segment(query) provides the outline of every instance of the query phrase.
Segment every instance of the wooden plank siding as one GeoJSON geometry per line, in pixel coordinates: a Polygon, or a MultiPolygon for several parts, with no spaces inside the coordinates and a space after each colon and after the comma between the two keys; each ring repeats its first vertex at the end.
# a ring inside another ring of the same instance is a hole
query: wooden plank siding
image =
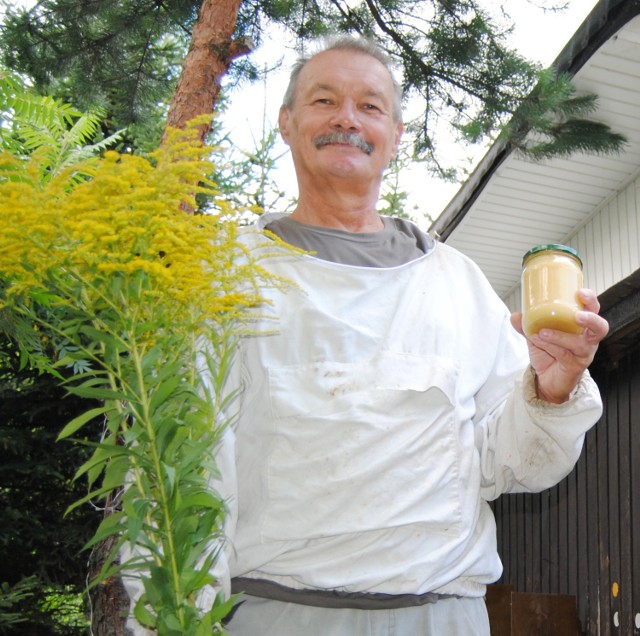
{"type": "Polygon", "coordinates": [[[603,355],[593,366],[592,372],[602,391],[605,408],[601,422],[586,435],[583,452],[574,471],[557,486],[538,494],[505,495],[492,503],[498,527],[498,546],[504,565],[504,573],[500,583],[513,585],[516,592],[576,595],[582,634],[591,636],[640,635],[640,434],[640,331],[631,337],[626,336],[626,355],[613,359],[603,355]]]}

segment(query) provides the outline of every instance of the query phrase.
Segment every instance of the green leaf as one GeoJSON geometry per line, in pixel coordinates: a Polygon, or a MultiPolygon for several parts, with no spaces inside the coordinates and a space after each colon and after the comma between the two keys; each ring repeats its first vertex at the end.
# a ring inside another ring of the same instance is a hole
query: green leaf
{"type": "Polygon", "coordinates": [[[124,519],[124,513],[120,511],[117,511],[104,517],[94,535],[87,543],[84,547],[85,549],[94,545],[109,537],[120,533],[122,529],[122,523],[124,519]]]}
{"type": "Polygon", "coordinates": [[[35,289],[30,292],[31,298],[37,303],[42,305],[47,306],[62,304],[66,301],[59,295],[48,291],[35,289]]]}
{"type": "Polygon", "coordinates": [[[203,569],[200,569],[196,571],[183,573],[181,579],[181,586],[186,596],[189,595],[199,590],[205,586],[214,584],[216,581],[215,577],[207,570],[203,569]]]}
{"type": "Polygon", "coordinates": [[[198,508],[205,508],[215,510],[224,509],[224,503],[221,499],[210,492],[204,491],[195,493],[184,498],[181,503],[181,508],[189,508],[193,507],[198,508]]]}
{"type": "Polygon", "coordinates": [[[130,543],[134,544],[138,542],[138,537],[143,528],[146,527],[146,516],[148,511],[152,506],[153,502],[147,499],[133,499],[130,489],[123,498],[123,510],[126,516],[127,537],[130,543]]]}
{"type": "Polygon", "coordinates": [[[108,487],[115,490],[116,489],[125,486],[125,477],[131,465],[130,459],[128,454],[121,454],[117,457],[111,457],[105,471],[105,475],[103,481],[103,486],[108,487]]]}
{"type": "Polygon", "coordinates": [[[126,401],[128,396],[125,393],[111,389],[103,388],[92,386],[86,386],[84,385],[68,387],[68,392],[81,397],[98,400],[117,400],[126,401]]]}
{"type": "MultiPolygon", "coordinates": [[[[117,445],[114,438],[109,437],[107,442],[97,445],[96,449],[91,457],[79,467],[74,476],[75,481],[84,474],[90,471],[94,471],[95,468],[105,464],[109,460],[120,455],[127,455],[132,452],[125,447],[117,445]]],[[[89,482],[93,483],[95,478],[89,482]]]]}
{"type": "Polygon", "coordinates": [[[213,625],[210,617],[207,613],[206,615],[200,617],[198,624],[194,626],[195,628],[193,636],[212,636],[213,632],[213,625]]]}
{"type": "MultiPolygon", "coordinates": [[[[101,582],[110,577],[118,577],[122,572],[131,570],[137,567],[144,567],[145,560],[141,557],[134,557],[128,560],[125,564],[120,564],[116,559],[120,552],[125,542],[125,541],[120,535],[113,544],[104,560],[104,562],[99,571],[89,582],[88,589],[92,589],[101,582]]],[[[90,540],[83,549],[88,549],[93,545],[90,540]]]]}
{"type": "Polygon", "coordinates": [[[178,636],[182,636],[184,633],[184,627],[175,614],[169,614],[163,617],[164,621],[164,625],[168,630],[172,630],[178,636]]]}
{"type": "Polygon", "coordinates": [[[66,510],[64,516],[66,516],[75,509],[84,504],[94,499],[99,499],[113,490],[110,488],[99,488],[89,493],[84,497],[70,505],[66,510]]]}
{"type": "Polygon", "coordinates": [[[141,625],[153,629],[157,627],[157,618],[146,608],[147,598],[146,594],[143,594],[137,602],[134,608],[134,616],[141,625]]]}
{"type": "Polygon", "coordinates": [[[160,607],[163,602],[166,595],[171,596],[173,588],[167,569],[155,565],[150,568],[150,578],[145,580],[145,588],[148,599],[152,606],[156,608],[160,607]]]}
{"type": "Polygon", "coordinates": [[[168,497],[172,497],[175,489],[176,481],[176,467],[163,462],[162,465],[163,473],[163,477],[166,478],[167,490],[168,497]]]}
{"type": "Polygon", "coordinates": [[[225,618],[241,598],[242,594],[235,594],[230,596],[226,601],[222,592],[218,592],[214,604],[209,613],[210,618],[214,624],[219,623],[225,618]]]}
{"type": "Polygon", "coordinates": [[[91,409],[70,421],[63,429],[58,436],[57,440],[65,439],[76,432],[88,422],[110,410],[109,407],[104,406],[91,409]]]}
{"type": "Polygon", "coordinates": [[[110,345],[116,349],[123,348],[123,343],[110,333],[100,330],[88,325],[82,325],[78,331],[84,335],[95,341],[110,345]]]}
{"type": "Polygon", "coordinates": [[[152,412],[168,398],[176,389],[180,385],[182,380],[180,375],[173,375],[159,385],[152,393],[150,403],[150,408],[152,412]]]}

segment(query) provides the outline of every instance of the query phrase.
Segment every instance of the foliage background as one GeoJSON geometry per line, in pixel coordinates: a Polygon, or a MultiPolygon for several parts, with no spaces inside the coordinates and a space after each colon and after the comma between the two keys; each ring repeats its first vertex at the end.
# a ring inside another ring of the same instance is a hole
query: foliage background
{"type": "MultiPolygon", "coordinates": [[[[22,368],[16,347],[2,334],[0,342],[0,509],[3,513],[0,528],[0,581],[5,583],[4,594],[8,596],[8,590],[22,587],[27,596],[11,606],[11,613],[24,619],[12,627],[7,620],[3,624],[0,599],[0,634],[56,634],[67,636],[85,633],[86,627],[82,605],[57,614],[47,610],[45,604],[56,596],[61,602],[70,596],[77,599],[85,584],[87,573],[87,555],[80,551],[96,530],[100,515],[90,507],[79,508],[65,518],[64,514],[68,506],[86,493],[86,484],[72,481],[76,468],[88,458],[89,450],[83,446],[54,442],[65,424],[86,409],[85,401],[67,394],[53,378],[29,368],[22,368]]],[[[97,438],[97,427],[88,427],[86,436],[97,438]]]]}
{"type": "MultiPolygon", "coordinates": [[[[305,0],[243,0],[239,5],[233,40],[258,45],[276,26],[291,36],[301,50],[308,41],[333,31],[359,33],[376,39],[403,71],[404,94],[420,98],[424,107],[406,124],[414,136],[416,157],[427,159],[431,168],[446,175],[450,169],[441,163],[434,124],[440,117],[468,128],[472,136],[482,136],[497,131],[535,83],[538,69],[505,42],[510,26],[507,3],[499,3],[490,11],[482,0],[401,0],[367,0],[360,2],[325,0],[310,3],[305,0]]],[[[105,134],[127,127],[127,147],[147,149],[157,143],[167,105],[176,83],[201,2],[197,0],[128,0],[124,2],[77,2],[73,0],[43,0],[27,11],[10,11],[0,33],[5,65],[31,76],[38,91],[63,98],[85,111],[100,106],[110,114],[105,121],[105,134]]],[[[248,55],[229,66],[230,84],[258,78],[262,72],[248,55]]]]}

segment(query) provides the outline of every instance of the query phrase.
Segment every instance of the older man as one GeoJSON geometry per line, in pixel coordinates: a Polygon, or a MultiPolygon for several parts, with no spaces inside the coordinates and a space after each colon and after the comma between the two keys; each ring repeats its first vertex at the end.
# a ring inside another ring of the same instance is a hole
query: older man
{"type": "Polygon", "coordinates": [[[343,37],[295,67],[280,115],[281,134],[291,150],[299,184],[299,204],[290,216],[265,215],[262,226],[310,254],[285,254],[269,261],[269,269],[293,283],[285,290],[266,292],[271,302],[267,335],[244,338],[238,354],[243,386],[238,422],[234,427],[236,482],[231,499],[237,504],[237,525],[230,535],[232,588],[246,593],[228,626],[231,636],[484,635],[490,633],[484,598],[486,585],[501,576],[495,522],[487,502],[505,492],[535,491],[550,487],[569,473],[580,453],[584,434],[602,414],[600,396],[586,370],[608,328],[592,291],[581,292],[585,307],[577,316],[583,335],[544,331],[527,341],[520,335],[520,315],[511,316],[472,261],[445,245],[437,244],[408,221],[379,216],[376,209],[383,172],[394,157],[403,130],[400,111],[401,93],[383,53],[366,41],[343,37]]]}

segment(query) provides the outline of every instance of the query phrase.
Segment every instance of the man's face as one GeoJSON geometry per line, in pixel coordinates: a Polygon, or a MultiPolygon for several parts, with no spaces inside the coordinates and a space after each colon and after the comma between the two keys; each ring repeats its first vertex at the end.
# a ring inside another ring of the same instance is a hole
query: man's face
{"type": "Polygon", "coordinates": [[[395,155],[402,132],[402,124],[394,119],[394,88],[388,71],[382,63],[367,54],[348,50],[331,50],[319,54],[308,62],[300,72],[293,103],[290,109],[282,108],[280,114],[280,129],[284,140],[290,146],[300,185],[304,187],[305,180],[332,177],[355,179],[354,185],[368,182],[379,183],[386,168],[395,155]]]}

